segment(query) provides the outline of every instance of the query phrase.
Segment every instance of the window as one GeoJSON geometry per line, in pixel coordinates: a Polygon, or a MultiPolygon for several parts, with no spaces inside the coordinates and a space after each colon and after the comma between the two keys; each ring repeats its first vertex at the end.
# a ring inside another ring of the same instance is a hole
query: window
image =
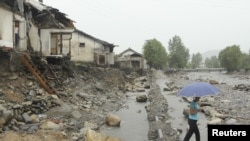
{"type": "Polygon", "coordinates": [[[79,43],[79,47],[85,47],[85,43],[79,43]]]}

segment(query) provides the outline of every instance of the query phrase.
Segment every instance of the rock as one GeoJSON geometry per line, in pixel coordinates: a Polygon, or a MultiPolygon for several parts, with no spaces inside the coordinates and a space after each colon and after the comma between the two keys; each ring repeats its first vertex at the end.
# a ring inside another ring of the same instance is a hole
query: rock
{"type": "Polygon", "coordinates": [[[30,87],[34,84],[33,83],[32,81],[28,81],[27,83],[26,81],[26,85],[29,87],[30,87]]]}
{"type": "Polygon", "coordinates": [[[150,89],[150,85],[149,84],[145,84],[144,87],[146,89],[150,89]]]}
{"type": "Polygon", "coordinates": [[[56,95],[51,95],[50,94],[51,98],[56,99],[58,99],[58,96],[56,95]]]}
{"type": "Polygon", "coordinates": [[[4,118],[0,117],[0,128],[4,128],[3,127],[5,124],[6,123],[4,118]]]}
{"type": "Polygon", "coordinates": [[[219,114],[215,109],[209,109],[209,116],[212,117],[220,116],[220,112],[219,114]]]}
{"type": "Polygon", "coordinates": [[[162,89],[164,90],[162,91],[170,91],[172,90],[168,87],[166,87],[162,89]]]}
{"type": "Polygon", "coordinates": [[[139,95],[141,96],[137,96],[136,99],[137,102],[146,102],[148,98],[147,97],[146,95],[139,95]]]}
{"type": "Polygon", "coordinates": [[[86,99],[86,98],[90,98],[89,94],[81,92],[77,94],[79,97],[86,99]]]}
{"type": "Polygon", "coordinates": [[[0,105],[0,112],[2,112],[6,110],[6,108],[2,105],[0,105]]]}
{"type": "Polygon", "coordinates": [[[36,91],[34,90],[30,90],[29,93],[30,96],[35,96],[36,95],[36,91]]]}
{"type": "Polygon", "coordinates": [[[2,114],[3,119],[7,122],[11,120],[13,116],[13,112],[9,110],[4,110],[2,114]]]}
{"type": "Polygon", "coordinates": [[[85,141],[122,141],[121,139],[114,137],[109,136],[102,133],[98,133],[93,130],[89,129],[87,129],[85,139],[85,141]]]}
{"type": "Polygon", "coordinates": [[[230,119],[226,121],[225,120],[225,124],[230,125],[236,124],[237,122],[237,120],[232,118],[230,119]]]}
{"type": "Polygon", "coordinates": [[[38,115],[39,119],[44,120],[42,119],[47,119],[48,116],[45,114],[40,114],[38,115]]]}
{"type": "Polygon", "coordinates": [[[120,126],[121,119],[117,116],[111,113],[108,113],[106,117],[106,124],[110,126],[120,126]]]}
{"type": "Polygon", "coordinates": [[[40,122],[39,116],[35,114],[33,114],[29,117],[32,119],[32,123],[36,123],[40,122]]]}
{"type": "Polygon", "coordinates": [[[27,113],[23,113],[22,116],[23,118],[26,123],[32,123],[32,119],[27,113]]]}
{"type": "Polygon", "coordinates": [[[85,130],[89,128],[91,129],[95,129],[99,126],[97,124],[93,123],[91,123],[86,121],[85,120],[84,125],[85,130]]]}
{"type": "Polygon", "coordinates": [[[215,80],[209,80],[209,83],[212,84],[219,84],[219,82],[215,80]]]}
{"type": "Polygon", "coordinates": [[[218,118],[213,118],[207,123],[210,124],[221,124],[222,123],[222,119],[218,118]]]}
{"type": "Polygon", "coordinates": [[[13,75],[8,78],[10,80],[15,80],[19,77],[17,75],[13,75]]]}
{"type": "Polygon", "coordinates": [[[22,125],[20,126],[20,130],[24,131],[28,131],[33,132],[34,130],[38,130],[41,124],[39,123],[36,123],[32,124],[28,124],[22,125]]]}
{"type": "Polygon", "coordinates": [[[63,128],[63,124],[61,123],[57,124],[51,121],[46,121],[42,123],[41,128],[47,130],[61,130],[63,128]]]}
{"type": "Polygon", "coordinates": [[[145,92],[145,89],[141,88],[137,88],[136,91],[139,92],[145,92]]]}
{"type": "Polygon", "coordinates": [[[74,119],[80,119],[82,116],[82,114],[78,111],[73,111],[71,114],[74,119]]]}

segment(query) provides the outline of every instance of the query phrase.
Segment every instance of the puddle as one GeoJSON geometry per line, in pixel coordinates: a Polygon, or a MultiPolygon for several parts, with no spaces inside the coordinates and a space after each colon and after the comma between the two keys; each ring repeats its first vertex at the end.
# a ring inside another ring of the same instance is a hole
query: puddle
{"type": "Polygon", "coordinates": [[[147,113],[145,108],[148,104],[147,102],[143,103],[136,102],[136,96],[145,94],[148,92],[141,92],[139,93],[129,93],[130,96],[127,103],[126,102],[126,106],[115,113],[115,114],[121,118],[121,122],[120,127],[110,127],[105,125],[99,130],[102,132],[108,135],[121,138],[125,141],[148,141],[148,137],[147,136],[149,128],[149,124],[147,118],[147,113]]]}

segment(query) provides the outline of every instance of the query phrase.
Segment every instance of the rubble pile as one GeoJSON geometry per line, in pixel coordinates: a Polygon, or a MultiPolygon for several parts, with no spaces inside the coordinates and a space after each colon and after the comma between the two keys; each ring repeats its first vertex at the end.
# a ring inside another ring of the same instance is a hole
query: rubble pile
{"type": "Polygon", "coordinates": [[[86,129],[90,129],[97,130],[105,121],[105,116],[119,109],[126,101],[126,96],[125,91],[130,90],[136,91],[137,90],[133,87],[135,79],[141,75],[139,73],[132,71],[123,71],[113,68],[104,68],[86,65],[76,66],[73,64],[65,64],[61,66],[51,65],[51,68],[46,64],[34,61],[41,73],[46,79],[51,87],[52,87],[56,90],[56,94],[50,94],[43,88],[39,84],[36,79],[26,67],[20,67],[23,69],[16,71],[9,71],[4,60],[0,60],[1,67],[0,80],[0,132],[3,133],[10,131],[25,133],[38,133],[41,129],[46,130],[61,131],[68,140],[72,140],[83,139],[86,129]]]}

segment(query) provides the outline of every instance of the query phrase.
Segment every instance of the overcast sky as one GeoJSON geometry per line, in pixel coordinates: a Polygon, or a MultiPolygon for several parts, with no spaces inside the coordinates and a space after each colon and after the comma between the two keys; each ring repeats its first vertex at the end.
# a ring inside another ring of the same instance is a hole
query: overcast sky
{"type": "Polygon", "coordinates": [[[161,42],[168,52],[168,42],[176,35],[180,37],[185,47],[188,48],[191,54],[200,52],[201,53],[212,50],[220,50],[232,45],[239,45],[242,52],[248,52],[250,49],[250,0],[43,0],[44,4],[58,9],[63,13],[67,14],[69,18],[75,21],[75,26],[80,30],[100,39],[120,46],[115,48],[114,53],[120,53],[130,47],[141,54],[145,41],[154,38],[161,42]]]}

